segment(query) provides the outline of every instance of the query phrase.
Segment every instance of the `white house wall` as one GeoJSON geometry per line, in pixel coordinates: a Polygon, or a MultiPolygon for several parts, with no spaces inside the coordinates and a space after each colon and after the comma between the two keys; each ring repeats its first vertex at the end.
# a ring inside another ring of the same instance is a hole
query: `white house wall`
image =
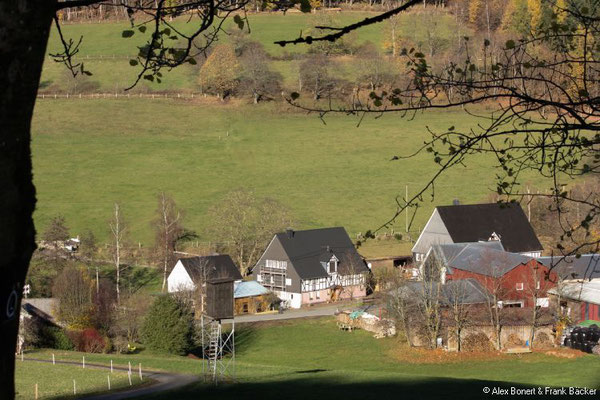
{"type": "Polygon", "coordinates": [[[274,293],[282,300],[287,302],[290,308],[292,308],[296,309],[301,308],[302,302],[302,297],[301,293],[285,292],[278,291],[274,293]]]}
{"type": "Polygon", "coordinates": [[[168,292],[171,293],[181,291],[190,290],[194,290],[195,286],[191,278],[185,269],[180,261],[178,261],[170,274],[167,279],[168,285],[168,292]]]}

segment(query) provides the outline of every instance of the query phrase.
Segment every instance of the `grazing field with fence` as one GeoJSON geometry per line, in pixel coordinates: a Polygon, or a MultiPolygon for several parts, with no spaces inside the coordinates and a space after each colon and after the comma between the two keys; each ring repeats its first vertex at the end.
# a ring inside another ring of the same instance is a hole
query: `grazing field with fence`
{"type": "MultiPolygon", "coordinates": [[[[169,400],[258,398],[263,399],[298,399],[327,398],[362,399],[412,398],[435,399],[445,398],[482,399],[485,387],[512,388],[577,387],[598,388],[600,384],[598,369],[600,362],[597,356],[567,349],[537,350],[529,354],[503,354],[493,351],[485,353],[447,353],[440,349],[434,351],[409,347],[400,337],[373,338],[373,333],[358,329],[351,332],[339,330],[333,317],[246,324],[236,324],[236,363],[235,384],[224,384],[217,387],[200,382],[173,392],[167,392],[147,398],[169,400]]],[[[91,362],[109,365],[111,360],[120,365],[141,363],[150,369],[198,375],[202,372],[202,360],[192,357],[158,355],[143,350],[138,354],[90,354],[85,356],[91,362]]],[[[57,352],[57,358],[80,361],[83,353],[71,352],[57,352]]],[[[48,350],[32,353],[37,357],[51,357],[48,350]]]]}
{"type": "MultiPolygon", "coordinates": [[[[52,364],[52,362],[22,361],[18,359],[16,363],[16,400],[25,400],[63,398],[75,398],[85,394],[108,391],[109,383],[111,390],[117,390],[130,386],[128,373],[124,371],[115,371],[111,373],[110,370],[100,369],[95,369],[88,365],[85,369],[81,364],[76,365],[52,364]]],[[[132,374],[131,385],[137,385],[142,383],[136,370],[132,374]]],[[[46,358],[50,361],[49,353],[46,358]]]]}

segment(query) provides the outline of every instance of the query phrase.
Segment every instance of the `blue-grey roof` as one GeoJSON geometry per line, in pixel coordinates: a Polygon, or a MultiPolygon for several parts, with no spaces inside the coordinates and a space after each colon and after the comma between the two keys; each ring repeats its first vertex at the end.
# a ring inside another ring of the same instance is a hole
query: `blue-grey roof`
{"type": "Polygon", "coordinates": [[[568,280],[573,279],[588,279],[588,280],[600,278],[600,254],[584,254],[579,257],[571,256],[566,257],[560,256],[549,256],[536,258],[538,261],[547,267],[552,269],[563,278],[568,280]]]}
{"type": "MultiPolygon", "coordinates": [[[[459,280],[451,280],[442,285],[440,292],[440,301],[443,305],[462,304],[481,304],[487,302],[489,292],[476,280],[470,278],[459,280]]],[[[434,282],[430,284],[424,284],[419,281],[410,281],[396,290],[407,299],[417,299],[421,298],[426,294],[423,292],[431,290],[437,293],[439,282],[434,282]]]]}
{"type": "Polygon", "coordinates": [[[269,292],[264,286],[255,281],[243,281],[235,283],[234,288],[234,298],[238,298],[251,297],[263,295],[269,292]]]}
{"type": "Polygon", "coordinates": [[[454,268],[489,276],[498,277],[502,276],[519,265],[529,262],[532,258],[520,254],[503,251],[502,246],[499,242],[476,242],[472,243],[460,243],[437,245],[433,246],[427,258],[426,262],[433,262],[434,259],[440,258],[442,263],[447,269],[447,274],[452,274],[454,268]]]}

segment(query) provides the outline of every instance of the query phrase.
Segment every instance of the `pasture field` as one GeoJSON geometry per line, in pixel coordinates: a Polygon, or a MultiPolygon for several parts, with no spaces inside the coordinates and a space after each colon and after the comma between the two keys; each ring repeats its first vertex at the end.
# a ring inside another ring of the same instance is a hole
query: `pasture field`
{"type": "MultiPolygon", "coordinates": [[[[50,100],[37,101],[32,130],[34,177],[38,199],[35,220],[40,232],[54,215],[63,214],[73,235],[90,228],[101,240],[107,239],[109,218],[114,201],[120,202],[129,227],[130,241],[148,243],[154,238],[150,224],[156,207],[156,196],[161,190],[171,194],[186,213],[185,226],[199,233],[204,241],[211,240],[204,232],[208,224],[207,209],[217,205],[229,191],[238,188],[248,188],[260,196],[275,198],[291,210],[298,229],[344,225],[351,236],[377,227],[394,214],[396,196],[404,194],[407,184],[410,196],[435,173],[436,165],[428,155],[390,162],[392,156],[409,154],[417,149],[428,136],[426,129],[443,130],[453,125],[458,128],[473,125],[477,120],[460,111],[422,114],[411,120],[389,115],[378,119],[366,117],[357,128],[358,119],[342,115],[330,115],[325,118],[326,125],[315,115],[295,113],[278,105],[215,104],[210,102],[167,99],[93,100],[88,99],[50,100]]],[[[415,220],[414,229],[422,228],[435,204],[451,204],[455,197],[466,203],[485,201],[494,186],[493,159],[474,156],[468,165],[447,173],[437,184],[434,202],[427,195],[415,220]]],[[[395,225],[396,232],[404,232],[406,220],[402,216],[395,225]]]]}
{"type": "MultiPolygon", "coordinates": [[[[76,381],[77,396],[92,393],[106,391],[108,386],[107,376],[110,375],[111,391],[129,387],[127,372],[112,372],[88,367],[84,369],[80,366],[72,365],[66,365],[27,361],[22,362],[18,360],[16,364],[15,382],[17,394],[16,400],[30,400],[35,398],[35,384],[38,384],[38,399],[59,399],[79,398],[73,395],[73,380],[76,381]]],[[[132,378],[132,384],[136,385],[140,383],[138,375],[134,374],[132,378]]]]}
{"type": "MultiPolygon", "coordinates": [[[[409,348],[397,338],[375,339],[367,332],[358,330],[351,333],[340,331],[332,318],[318,318],[274,323],[258,323],[250,325],[237,325],[236,348],[236,384],[215,387],[198,384],[174,393],[166,393],[152,398],[171,399],[219,398],[226,399],[258,397],[268,399],[281,398],[283,392],[286,398],[303,399],[319,396],[355,399],[416,397],[429,399],[457,397],[471,399],[481,399],[484,386],[516,387],[571,386],[597,388],[600,384],[599,361],[596,356],[580,354],[574,358],[563,358],[541,352],[522,355],[481,354],[458,357],[440,352],[433,352],[409,348]]],[[[123,365],[140,362],[148,368],[193,374],[199,374],[201,370],[200,360],[183,357],[153,355],[143,351],[134,355],[88,355],[90,362],[110,363],[110,358],[123,365]]],[[[79,359],[81,354],[73,352],[57,352],[59,359],[79,359]]],[[[40,351],[38,357],[49,356],[49,351],[40,351]]]]}
{"type": "MultiPolygon", "coordinates": [[[[137,54],[137,47],[143,45],[150,35],[150,29],[144,34],[138,32],[131,38],[121,38],[121,31],[131,28],[128,22],[83,23],[63,24],[63,34],[76,40],[83,36],[83,41],[77,56],[94,75],[73,80],[64,66],[48,58],[45,64],[41,80],[41,90],[53,93],[57,91],[73,91],[74,85],[79,85],[79,91],[88,92],[121,92],[135,80],[138,69],[129,65],[129,60],[137,54]]],[[[295,55],[306,52],[308,47],[304,45],[282,47],[273,43],[278,40],[295,38],[301,31],[305,33],[313,26],[327,22],[322,14],[280,13],[249,14],[250,28],[249,37],[263,44],[273,59],[271,63],[273,69],[281,73],[284,79],[283,83],[286,88],[293,88],[297,83],[298,70],[300,62],[295,55]]],[[[166,73],[161,84],[142,81],[134,91],[168,91],[187,92],[200,90],[198,84],[199,67],[187,64],[166,73]]],[[[412,38],[416,46],[425,45],[427,36],[427,18],[417,12],[401,16],[398,29],[405,37],[412,38]]],[[[356,46],[368,41],[373,43],[383,51],[387,38],[386,23],[365,27],[352,37],[356,46]]],[[[436,32],[449,43],[469,33],[464,27],[461,32],[452,16],[443,14],[436,18],[436,32]]],[[[367,12],[343,12],[328,15],[333,25],[345,25],[376,14],[367,12]]],[[[337,76],[350,80],[356,79],[355,73],[349,65],[347,57],[338,58],[337,76]]],[[[48,46],[48,53],[56,53],[62,51],[60,41],[55,29],[52,30],[48,46]]],[[[179,29],[186,31],[185,17],[174,20],[173,24],[179,29]]],[[[226,20],[224,30],[237,29],[231,20],[226,20]]],[[[222,34],[219,41],[226,42],[231,40],[227,34],[222,34]]]]}

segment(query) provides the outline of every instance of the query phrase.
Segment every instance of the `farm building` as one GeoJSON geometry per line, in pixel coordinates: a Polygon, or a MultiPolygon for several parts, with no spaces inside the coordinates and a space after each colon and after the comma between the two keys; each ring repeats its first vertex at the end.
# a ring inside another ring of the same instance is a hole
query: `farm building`
{"type": "Polygon", "coordinates": [[[556,274],[534,258],[515,253],[504,251],[500,242],[484,242],[480,243],[463,243],[439,245],[434,245],[426,255],[422,268],[425,277],[428,273],[439,274],[442,282],[464,279],[475,279],[490,292],[496,293],[501,302],[503,307],[530,307],[534,306],[549,307],[549,300],[547,291],[556,284],[557,280],[556,274]]]}
{"type": "Polygon", "coordinates": [[[231,318],[234,314],[234,281],[242,281],[242,276],[229,255],[214,255],[212,256],[201,256],[182,258],[177,261],[168,278],[168,292],[191,292],[197,314],[205,314],[217,319],[231,318]]]}
{"type": "Polygon", "coordinates": [[[585,254],[578,257],[573,256],[563,257],[541,257],[537,259],[557,274],[563,279],[557,287],[550,290],[550,294],[555,298],[564,312],[569,315],[572,321],[577,322],[587,320],[595,320],[600,321],[600,255],[596,254],[585,254]]]}
{"type": "Polygon", "coordinates": [[[168,293],[182,291],[196,290],[198,284],[202,284],[209,280],[228,278],[232,281],[241,281],[242,277],[238,269],[229,255],[214,255],[210,256],[201,256],[181,258],[177,261],[173,269],[167,279],[168,283],[168,293]]]}
{"type": "Polygon", "coordinates": [[[549,293],[559,301],[562,308],[570,317],[573,322],[578,323],[582,321],[591,320],[600,321],[600,280],[596,279],[591,281],[572,281],[566,282],[557,287],[551,289],[549,293]]]}
{"type": "Polygon", "coordinates": [[[250,314],[263,312],[269,310],[272,304],[269,295],[270,291],[256,281],[243,281],[234,283],[234,301],[235,313],[236,315],[245,314],[250,314]]]}
{"type": "Polygon", "coordinates": [[[336,300],[342,298],[353,298],[366,296],[366,278],[369,273],[369,269],[356,250],[344,227],[329,228],[299,231],[288,230],[275,235],[252,271],[254,279],[273,292],[282,300],[287,302],[291,308],[298,308],[305,305],[336,300]]]}
{"type": "Polygon", "coordinates": [[[436,207],[412,249],[413,257],[416,262],[422,262],[429,249],[434,245],[488,241],[500,241],[507,252],[516,253],[531,257],[540,257],[543,249],[532,227],[519,204],[504,204],[492,203],[486,204],[441,206],[436,207]]]}
{"type": "Polygon", "coordinates": [[[600,254],[584,254],[577,257],[573,256],[559,257],[561,256],[547,257],[538,257],[537,260],[549,268],[553,269],[555,271],[566,281],[581,281],[600,280],[600,254]]]}

